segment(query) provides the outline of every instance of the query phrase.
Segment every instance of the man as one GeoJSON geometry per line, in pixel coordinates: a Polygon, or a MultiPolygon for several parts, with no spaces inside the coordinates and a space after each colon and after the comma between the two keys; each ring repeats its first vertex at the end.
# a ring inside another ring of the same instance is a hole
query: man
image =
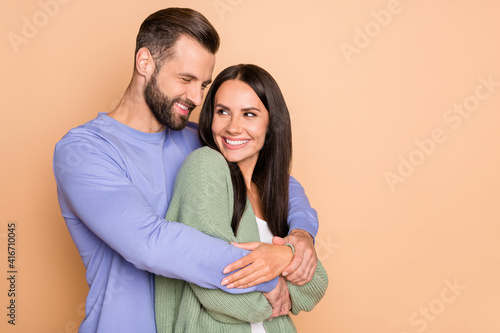
{"type": "MultiPolygon", "coordinates": [[[[232,293],[256,291],[266,292],[271,305],[281,314],[290,308],[285,285],[276,278],[284,268],[276,261],[277,245],[245,246],[256,250],[250,252],[210,237],[179,223],[163,220],[170,202],[176,174],[186,156],[199,146],[196,124],[187,122],[191,111],[202,102],[203,90],[210,83],[220,39],[212,25],[199,13],[190,9],[170,8],[151,14],[142,24],[137,39],[134,71],[131,82],[117,108],[107,115],[102,113],[95,119],[70,131],[56,146],[54,156],[54,171],[58,187],[58,196],[63,217],[85,265],[89,292],[86,302],[86,316],[80,327],[80,332],[155,332],[154,311],[154,274],[185,280],[206,288],[221,288],[232,293]],[[243,267],[231,276],[225,274],[243,267]]],[[[317,216],[309,204],[299,183],[291,179],[290,186],[289,237],[275,241],[281,245],[286,242],[295,245],[295,257],[283,273],[292,283],[303,284],[310,280],[316,266],[316,256],[313,246],[313,237],[317,231],[317,216]]]]}

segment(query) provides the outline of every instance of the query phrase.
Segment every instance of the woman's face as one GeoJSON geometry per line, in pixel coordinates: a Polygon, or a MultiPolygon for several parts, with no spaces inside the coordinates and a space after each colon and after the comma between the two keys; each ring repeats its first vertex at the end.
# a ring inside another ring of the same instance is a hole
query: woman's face
{"type": "Polygon", "coordinates": [[[259,152],[263,147],[267,130],[269,123],[269,113],[259,98],[251,87],[247,84],[238,80],[228,80],[221,85],[215,95],[214,102],[214,114],[212,122],[212,131],[215,140],[221,152],[228,161],[233,162],[237,162],[243,173],[250,167],[252,171],[258,159],[259,152]]]}

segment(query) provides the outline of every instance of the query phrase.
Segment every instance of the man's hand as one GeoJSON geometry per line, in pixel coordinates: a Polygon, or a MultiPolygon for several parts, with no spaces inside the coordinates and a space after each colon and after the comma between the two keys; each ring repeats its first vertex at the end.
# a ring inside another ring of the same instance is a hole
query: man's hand
{"type": "Polygon", "coordinates": [[[278,245],[283,245],[286,243],[292,244],[295,250],[294,256],[292,262],[285,269],[282,274],[287,280],[296,285],[303,285],[311,280],[317,267],[317,257],[313,242],[312,236],[306,231],[299,229],[293,229],[287,237],[283,238],[277,237],[273,237],[273,244],[278,245]]]}
{"type": "Polygon", "coordinates": [[[251,253],[227,266],[223,271],[225,274],[238,269],[240,270],[228,276],[222,280],[222,285],[227,285],[227,288],[245,288],[269,281],[280,275],[283,270],[292,261],[293,255],[292,250],[287,246],[278,245],[256,242],[250,243],[233,243],[234,246],[252,251],[251,253]]]}
{"type": "Polygon", "coordinates": [[[285,279],[280,275],[277,286],[270,292],[262,294],[264,295],[271,305],[273,310],[270,318],[278,317],[279,316],[288,314],[292,306],[290,297],[289,296],[289,291],[285,279]]]}

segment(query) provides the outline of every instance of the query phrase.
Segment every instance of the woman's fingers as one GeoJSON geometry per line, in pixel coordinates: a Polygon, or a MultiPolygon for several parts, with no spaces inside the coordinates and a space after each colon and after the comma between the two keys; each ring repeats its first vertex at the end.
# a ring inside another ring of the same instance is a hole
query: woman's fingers
{"type": "Polygon", "coordinates": [[[225,285],[229,288],[244,288],[253,286],[260,283],[269,281],[280,275],[283,270],[291,261],[293,257],[291,249],[287,246],[281,246],[263,243],[259,243],[261,244],[249,254],[227,266],[224,270],[224,274],[238,270],[223,279],[221,284],[225,285]]]}
{"type": "Polygon", "coordinates": [[[262,244],[261,242],[254,242],[242,243],[238,243],[232,242],[231,245],[232,245],[239,248],[252,251],[262,244]]]}

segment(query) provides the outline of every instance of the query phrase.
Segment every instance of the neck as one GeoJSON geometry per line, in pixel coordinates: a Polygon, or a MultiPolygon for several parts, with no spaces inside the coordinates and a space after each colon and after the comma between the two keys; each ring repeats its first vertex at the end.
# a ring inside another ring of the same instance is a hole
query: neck
{"type": "Polygon", "coordinates": [[[247,169],[240,169],[243,175],[246,187],[247,196],[253,209],[254,215],[265,221],[266,218],[262,201],[262,196],[256,184],[252,180],[252,176],[253,170],[255,166],[255,162],[251,168],[252,172],[247,169]]]}
{"type": "Polygon", "coordinates": [[[254,169],[256,164],[256,160],[252,161],[238,162],[238,166],[240,169],[242,173],[245,183],[246,186],[248,190],[251,189],[252,183],[252,177],[254,169]]]}
{"type": "Polygon", "coordinates": [[[143,77],[139,76],[134,73],[132,80],[125,92],[118,106],[111,112],[107,115],[130,127],[143,132],[150,133],[162,132],[165,128],[165,126],[159,123],[153,115],[145,101],[144,94],[145,81],[143,77]]]}

